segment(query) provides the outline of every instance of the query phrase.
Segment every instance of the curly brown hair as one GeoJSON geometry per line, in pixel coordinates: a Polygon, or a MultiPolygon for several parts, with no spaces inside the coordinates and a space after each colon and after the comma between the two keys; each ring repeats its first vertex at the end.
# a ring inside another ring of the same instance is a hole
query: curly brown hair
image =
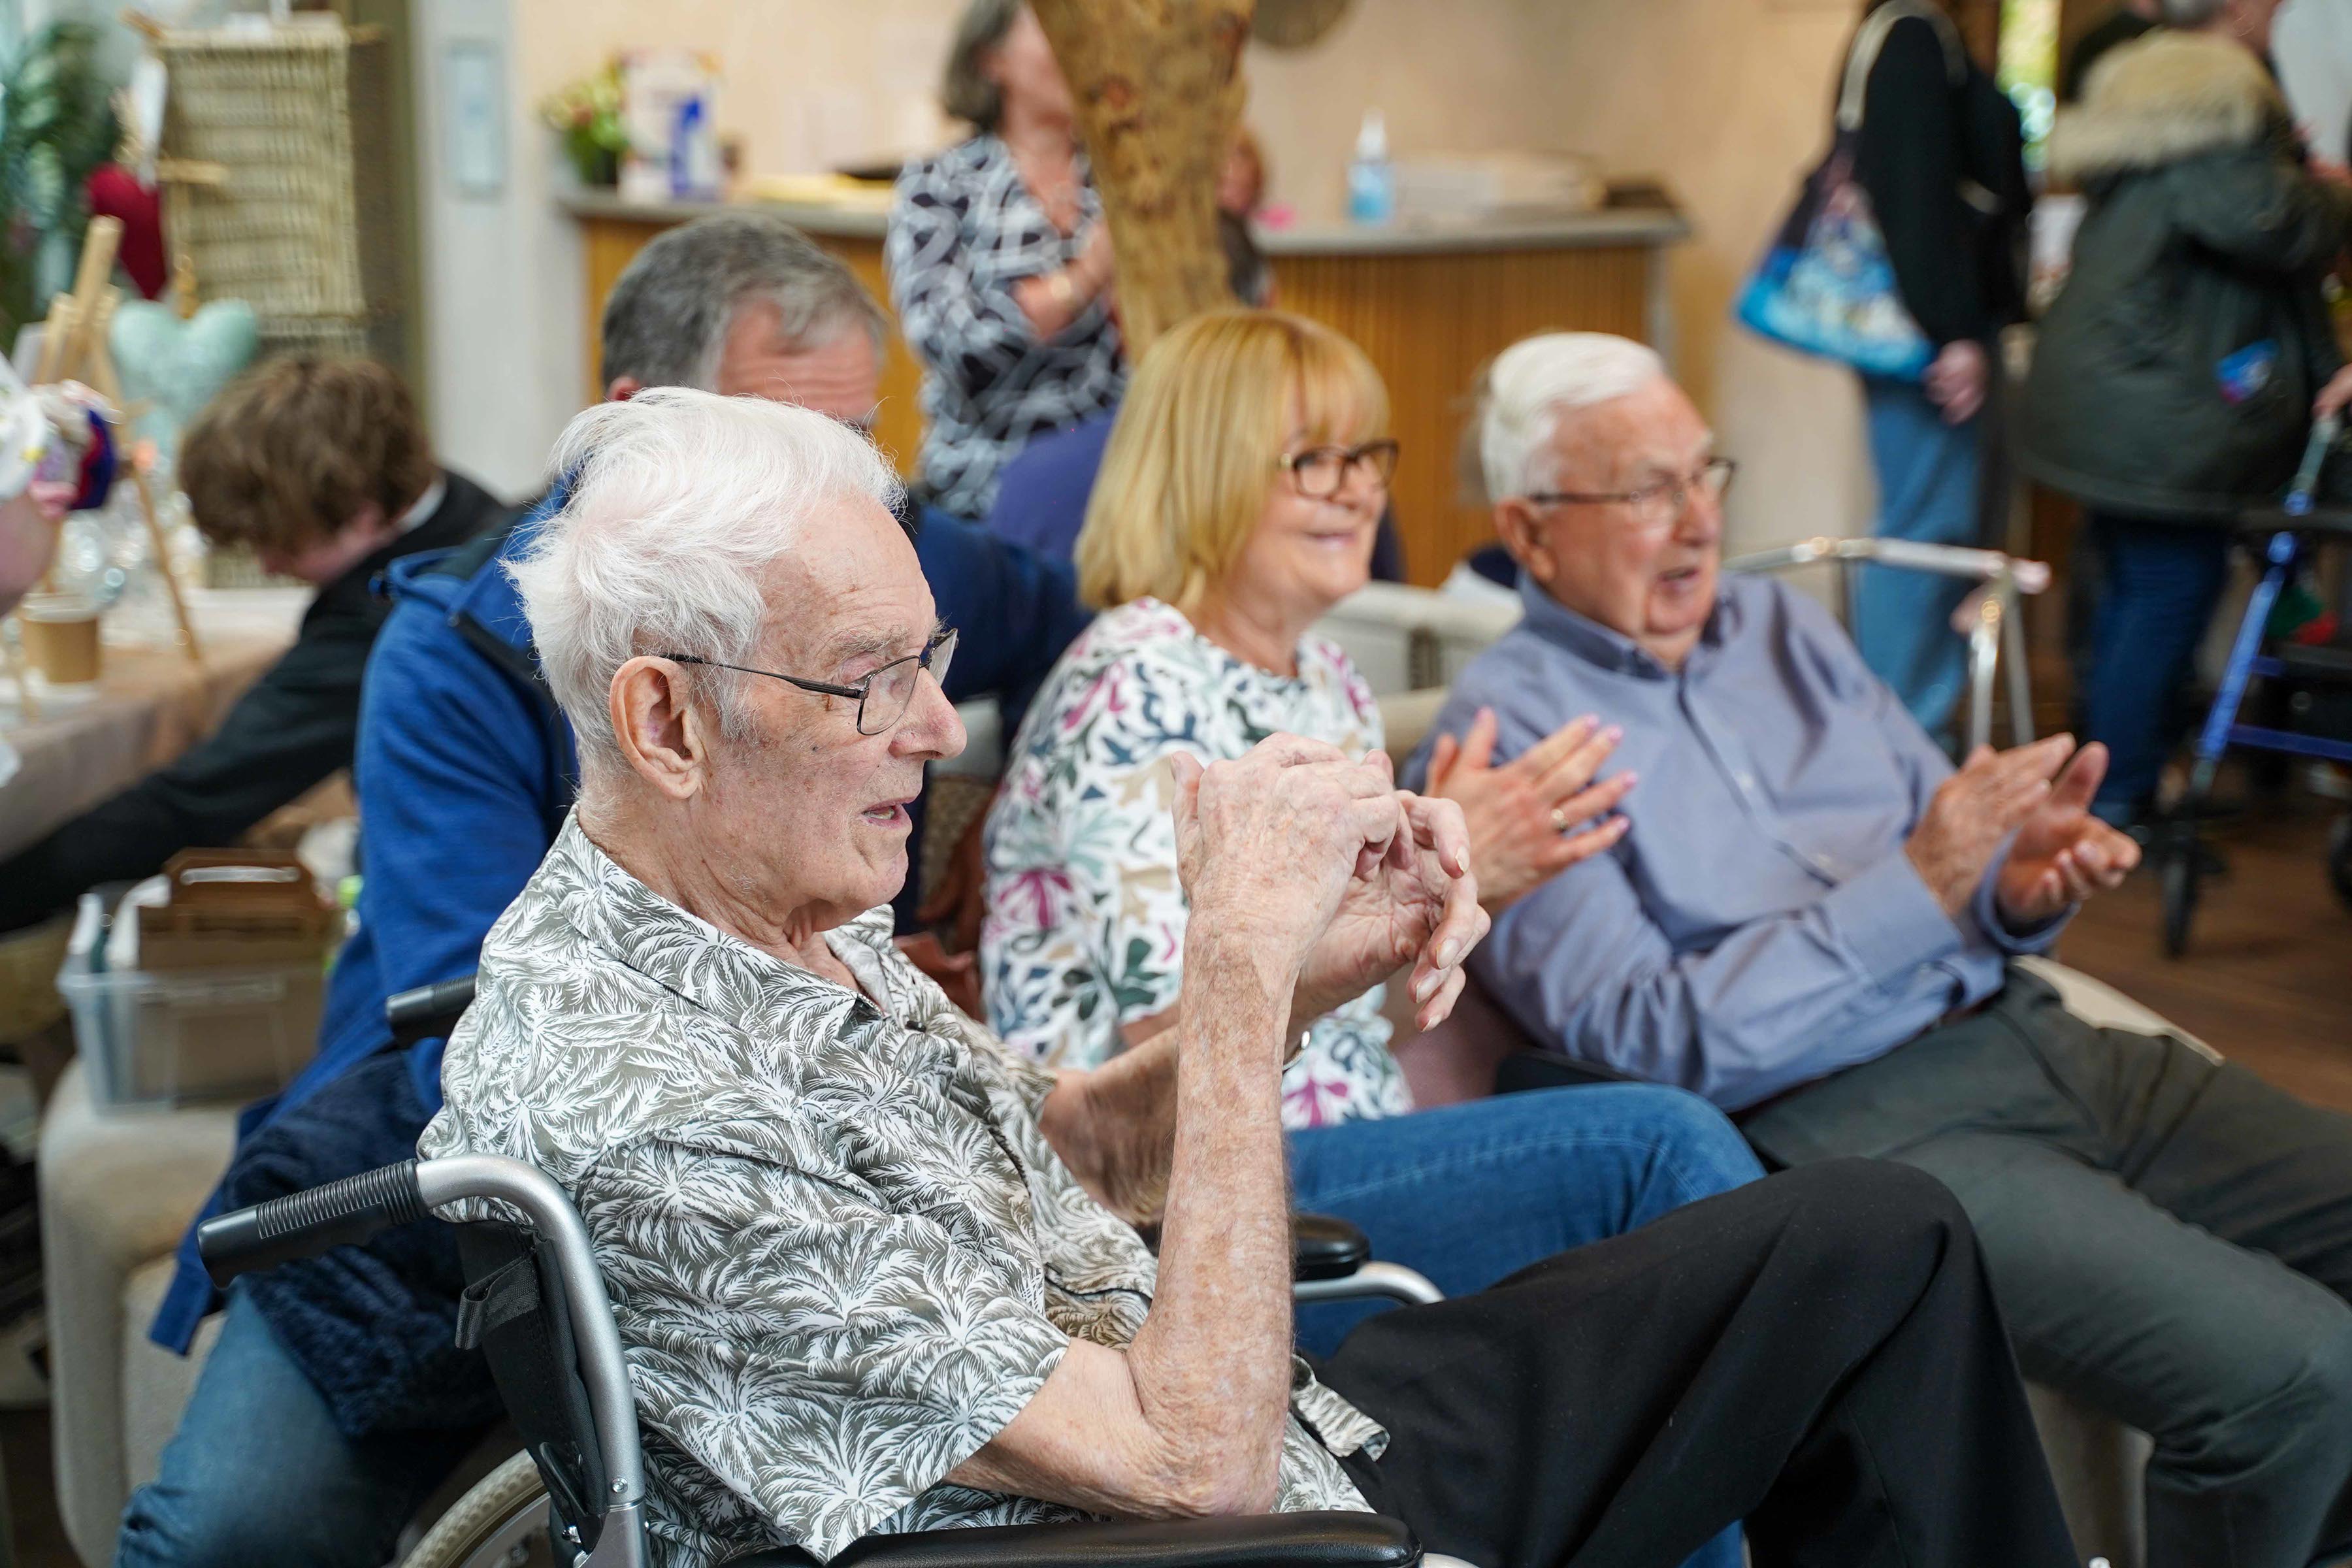
{"type": "Polygon", "coordinates": [[[397,519],[428,489],[438,472],[428,437],[407,388],[397,374],[373,361],[297,355],[274,359],[239,377],[210,402],[182,437],[178,476],[201,531],[215,543],[296,551],[341,530],[372,501],[386,519],[397,519]]]}

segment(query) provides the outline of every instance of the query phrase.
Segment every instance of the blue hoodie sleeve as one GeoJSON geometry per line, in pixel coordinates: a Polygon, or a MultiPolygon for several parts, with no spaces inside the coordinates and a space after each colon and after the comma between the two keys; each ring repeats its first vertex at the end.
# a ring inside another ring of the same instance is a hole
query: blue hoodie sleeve
{"type": "Polygon", "coordinates": [[[999,537],[983,526],[925,507],[919,521],[916,540],[919,559],[941,617],[961,634],[945,690],[951,701],[961,702],[990,695],[1003,698],[1008,731],[1063,651],[1092,617],[1077,600],[1074,564],[999,537]]]}

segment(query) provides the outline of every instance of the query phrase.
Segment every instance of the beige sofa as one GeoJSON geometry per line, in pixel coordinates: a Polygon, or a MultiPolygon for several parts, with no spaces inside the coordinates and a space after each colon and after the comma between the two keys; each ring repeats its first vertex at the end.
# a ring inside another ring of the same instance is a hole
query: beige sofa
{"type": "Polygon", "coordinates": [[[79,1063],[68,1068],[51,1100],[40,1131],[38,1171],[48,1321],[54,1455],[58,1510],[70,1545],[90,1568],[111,1562],[120,1512],[131,1489],[152,1478],[217,1329],[217,1319],[208,1321],[193,1355],[184,1359],[152,1344],[145,1332],[172,1276],[173,1253],[184,1230],[226,1166],[234,1141],[235,1108],[211,1107],[108,1114],[92,1107],[79,1063]]]}

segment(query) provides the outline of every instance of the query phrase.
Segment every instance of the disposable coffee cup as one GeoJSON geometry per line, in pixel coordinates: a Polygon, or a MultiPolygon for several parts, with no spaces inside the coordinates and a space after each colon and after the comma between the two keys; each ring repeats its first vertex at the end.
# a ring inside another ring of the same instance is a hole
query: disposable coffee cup
{"type": "Polygon", "coordinates": [[[58,593],[28,594],[16,609],[26,658],[45,685],[54,688],[79,688],[93,685],[101,674],[100,607],[86,595],[58,593]]]}

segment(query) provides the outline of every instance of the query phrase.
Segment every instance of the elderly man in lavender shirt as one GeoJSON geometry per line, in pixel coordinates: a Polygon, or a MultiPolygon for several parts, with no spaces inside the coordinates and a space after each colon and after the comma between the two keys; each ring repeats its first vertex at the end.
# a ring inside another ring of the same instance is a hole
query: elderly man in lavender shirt
{"type": "Polygon", "coordinates": [[[1473,973],[1541,1044],[1614,1073],[1694,1089],[1730,1112],[1766,1159],[1788,1166],[1845,1154],[1890,1157],[1933,1172],[1957,1194],[1978,1228],[2023,1369],[2154,1436],[2146,1495],[2150,1568],[2298,1568],[2352,1542],[2352,1121],[2304,1104],[2182,1038],[2095,1028],[2064,1010],[2053,988],[2011,960],[2047,950],[2079,901],[2117,883],[2137,859],[2132,843],[2085,813],[2106,758],[2064,736],[1952,767],[1821,608],[1779,582],[1718,576],[1724,494],[1731,471],[1697,412],[1646,348],[1590,333],[1522,342],[1496,362],[1481,416],[1480,447],[1499,536],[1519,564],[1526,619],[1464,673],[1409,781],[1426,773],[1484,769],[1492,744],[1499,793],[1518,753],[1571,717],[1592,712],[1624,729],[1617,766],[1640,773],[1619,844],[1541,885],[1498,917],[1473,973]]]}

